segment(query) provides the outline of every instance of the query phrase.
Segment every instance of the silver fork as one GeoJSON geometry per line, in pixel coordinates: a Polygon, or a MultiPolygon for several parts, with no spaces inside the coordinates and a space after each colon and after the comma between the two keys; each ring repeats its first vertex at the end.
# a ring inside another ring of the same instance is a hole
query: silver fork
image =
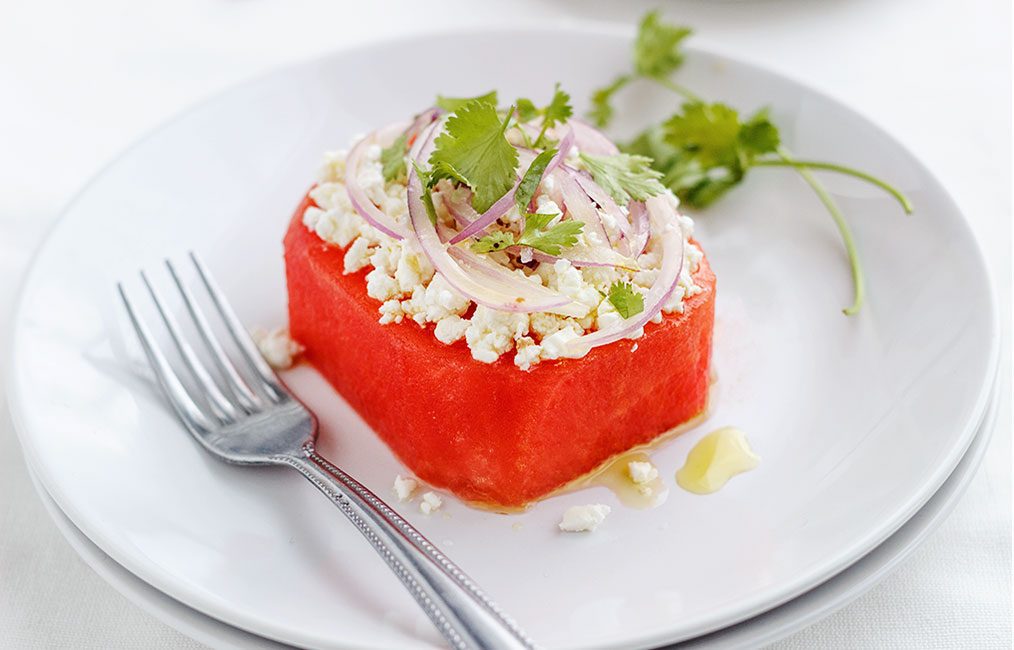
{"type": "Polygon", "coordinates": [[[226,462],[244,465],[282,465],[294,468],[326,495],[364,536],[399,579],[453,648],[531,648],[535,647],[518,626],[489,599],[469,577],[409,523],[364,485],[316,452],[317,418],[287,390],[263,358],[198,256],[189,253],[202,283],[241,356],[240,368],[227,355],[198,303],[170,260],[165,262],[202,342],[224,382],[220,386],[183,335],[173,315],[144,272],[140,273],[187,372],[199,389],[196,395],[186,388],[135,309],[121,283],[116,286],[143,349],[165,395],[187,430],[207,451],[226,462]]]}

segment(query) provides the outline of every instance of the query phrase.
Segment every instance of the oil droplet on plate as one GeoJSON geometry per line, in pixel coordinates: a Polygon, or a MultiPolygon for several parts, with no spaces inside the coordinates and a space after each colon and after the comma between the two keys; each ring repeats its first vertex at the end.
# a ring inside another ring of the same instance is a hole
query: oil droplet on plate
{"type": "Polygon", "coordinates": [[[685,464],[676,474],[676,481],[683,489],[698,494],[710,494],[724,486],[733,476],[752,469],[758,465],[760,459],[751,449],[744,433],[740,430],[733,427],[724,427],[711,432],[698,441],[688,454],[685,464]]]}

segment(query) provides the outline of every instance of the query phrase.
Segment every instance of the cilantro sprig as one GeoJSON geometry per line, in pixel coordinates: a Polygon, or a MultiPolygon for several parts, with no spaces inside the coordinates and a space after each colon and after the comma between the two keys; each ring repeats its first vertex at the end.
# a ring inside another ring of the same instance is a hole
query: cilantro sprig
{"type": "Polygon", "coordinates": [[[578,236],[582,231],[584,223],[573,220],[566,220],[550,225],[559,215],[550,213],[526,213],[523,231],[518,237],[507,231],[496,231],[483,237],[472,244],[472,249],[477,252],[484,253],[502,250],[515,245],[526,246],[554,256],[559,256],[564,249],[576,244],[578,236]]]}
{"type": "Polygon", "coordinates": [[[647,79],[680,95],[683,101],[679,110],[661,124],[649,127],[622,148],[627,154],[650,158],[654,169],[660,174],[660,182],[673,191],[685,205],[698,208],[707,207],[743,181],[750,169],[768,167],[788,167],[796,170],[816,194],[832,218],[840,234],[849,259],[854,288],[853,301],[843,312],[850,316],[860,311],[864,298],[864,276],[852,233],[839,207],[812,171],[817,170],[845,174],[875,185],[895,198],[907,214],[912,213],[912,205],[904,194],[885,181],[860,170],[830,162],[796,159],[782,143],[779,131],[765,109],[743,119],[734,108],[719,102],[709,102],[671,78],[684,62],[683,41],[692,33],[689,28],[664,23],[656,10],[642,18],[633,49],[633,70],[619,76],[611,83],[593,92],[589,117],[600,127],[609,124],[615,112],[612,101],[616,93],[636,79],[647,79]]]}
{"type": "Polygon", "coordinates": [[[633,289],[632,284],[625,282],[617,281],[612,284],[606,297],[622,318],[628,319],[644,310],[644,302],[642,294],[633,289]]]}
{"type": "Polygon", "coordinates": [[[531,144],[535,148],[542,148],[548,144],[546,134],[548,130],[558,124],[566,122],[573,114],[573,109],[570,102],[570,95],[561,89],[559,82],[554,86],[554,92],[549,105],[539,109],[529,98],[519,98],[516,103],[518,118],[520,122],[529,122],[541,116],[542,122],[539,134],[531,144]]]}
{"type": "Polygon", "coordinates": [[[513,187],[518,163],[518,152],[506,139],[505,134],[510,118],[510,110],[507,118],[501,119],[494,104],[490,103],[488,95],[466,101],[458,107],[447,121],[444,130],[435,140],[435,147],[429,159],[430,171],[428,188],[444,177],[469,185],[473,193],[473,207],[481,214],[513,187]]]}
{"type": "Polygon", "coordinates": [[[400,181],[404,180],[407,176],[407,167],[405,157],[408,137],[407,133],[403,133],[390,145],[382,150],[380,158],[382,166],[382,171],[385,182],[400,181]]]}
{"type": "Polygon", "coordinates": [[[435,103],[437,107],[449,113],[454,113],[470,102],[477,101],[489,104],[495,107],[498,106],[498,93],[495,89],[491,91],[479,96],[468,98],[446,97],[448,96],[437,95],[435,103]]]}
{"type": "Polygon", "coordinates": [[[652,159],[646,156],[624,153],[612,155],[595,155],[580,153],[578,157],[592,175],[594,181],[613,197],[621,205],[626,205],[630,200],[642,201],[663,192],[666,188],[658,181],[663,175],[651,167],[652,159]]]}

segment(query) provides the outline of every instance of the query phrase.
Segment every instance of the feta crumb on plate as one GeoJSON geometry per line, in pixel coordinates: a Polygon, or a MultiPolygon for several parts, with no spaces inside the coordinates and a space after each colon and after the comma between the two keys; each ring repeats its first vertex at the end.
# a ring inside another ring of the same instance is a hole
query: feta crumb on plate
{"type": "Polygon", "coordinates": [[[628,465],[628,472],[633,482],[637,484],[642,484],[650,482],[658,478],[659,474],[657,469],[651,462],[643,461],[631,461],[628,465]]]}
{"type": "Polygon", "coordinates": [[[560,530],[566,532],[582,532],[595,530],[612,510],[609,506],[601,504],[590,504],[592,505],[572,506],[566,510],[559,525],[560,530]]]}
{"type": "Polygon", "coordinates": [[[293,364],[295,359],[303,351],[303,347],[291,338],[287,327],[280,327],[269,332],[259,329],[253,329],[251,335],[263,357],[272,368],[281,370],[290,368],[293,364]]]}
{"type": "Polygon", "coordinates": [[[393,487],[394,491],[401,502],[411,499],[412,495],[418,486],[418,482],[414,479],[410,477],[403,478],[401,475],[396,475],[393,487]]]}
{"type": "Polygon", "coordinates": [[[430,514],[440,508],[443,502],[441,498],[434,492],[430,491],[422,495],[422,500],[420,504],[420,510],[425,514],[430,514]]]}

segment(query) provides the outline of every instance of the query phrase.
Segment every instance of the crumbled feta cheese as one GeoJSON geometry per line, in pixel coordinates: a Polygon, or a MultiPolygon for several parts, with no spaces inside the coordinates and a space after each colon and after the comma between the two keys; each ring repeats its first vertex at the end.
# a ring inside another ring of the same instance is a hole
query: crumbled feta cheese
{"type": "Polygon", "coordinates": [[[470,325],[469,321],[458,316],[449,316],[437,321],[434,332],[436,338],[441,342],[449,345],[463,338],[470,325]]]}
{"type": "Polygon", "coordinates": [[[514,359],[515,365],[522,370],[530,370],[531,366],[539,360],[542,347],[531,338],[526,336],[517,339],[516,344],[517,352],[514,359]]]}
{"type": "Polygon", "coordinates": [[[286,369],[292,366],[295,358],[305,349],[290,337],[288,327],[281,327],[268,332],[258,329],[253,330],[251,334],[262,356],[273,369],[286,369]]]}
{"type": "Polygon", "coordinates": [[[371,242],[367,238],[358,237],[347,250],[344,257],[344,273],[349,274],[354,273],[364,268],[370,264],[371,250],[370,246],[371,242]]]}
{"type": "Polygon", "coordinates": [[[474,359],[492,364],[499,356],[513,347],[514,339],[524,336],[529,328],[529,314],[500,311],[480,305],[476,307],[465,336],[474,359]]]}
{"type": "Polygon", "coordinates": [[[379,269],[375,268],[367,274],[366,278],[367,284],[367,294],[374,299],[381,301],[386,301],[396,296],[399,292],[396,280],[379,269]]]}
{"type": "Polygon", "coordinates": [[[443,502],[441,498],[434,492],[430,491],[423,494],[420,504],[420,510],[425,514],[430,514],[440,508],[443,502]]]}
{"type": "Polygon", "coordinates": [[[393,487],[395,493],[400,502],[404,502],[410,500],[419,483],[414,479],[410,477],[403,477],[400,475],[396,475],[393,487]]]}
{"type": "Polygon", "coordinates": [[[659,474],[658,470],[651,462],[643,461],[632,461],[628,463],[628,472],[632,481],[636,484],[642,484],[651,482],[658,478],[659,474]]]}
{"type": "Polygon", "coordinates": [[[610,506],[599,504],[574,506],[566,510],[559,525],[560,530],[566,532],[582,532],[595,530],[604,520],[611,511],[610,506]]]}
{"type": "Polygon", "coordinates": [[[384,302],[379,309],[381,316],[379,320],[380,324],[397,323],[401,323],[406,315],[401,300],[394,298],[384,302]]]}
{"type": "Polygon", "coordinates": [[[567,357],[574,358],[582,356],[584,354],[572,351],[567,344],[580,336],[573,328],[564,328],[543,339],[542,344],[542,357],[546,359],[555,359],[567,357]]]}

